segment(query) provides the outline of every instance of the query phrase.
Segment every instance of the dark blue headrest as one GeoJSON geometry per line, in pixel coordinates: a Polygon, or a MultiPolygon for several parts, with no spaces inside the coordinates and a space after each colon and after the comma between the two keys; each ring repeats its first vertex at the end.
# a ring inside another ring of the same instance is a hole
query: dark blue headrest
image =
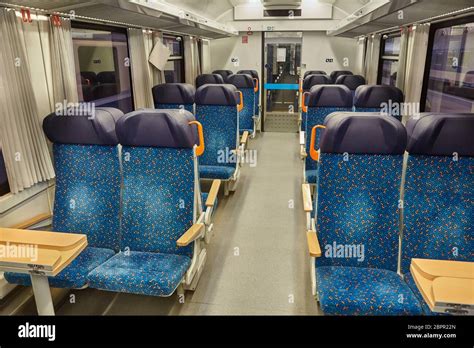
{"type": "Polygon", "coordinates": [[[240,100],[237,89],[234,85],[228,84],[208,84],[198,88],[196,92],[195,103],[198,105],[228,105],[235,106],[239,104],[240,100]]]}
{"type": "Polygon", "coordinates": [[[396,154],[400,155],[404,153],[406,147],[407,137],[405,128],[400,121],[392,117],[389,117],[375,113],[336,112],[327,116],[324,123],[326,127],[323,132],[320,143],[321,152],[326,153],[372,154],[396,154]]]}
{"type": "Polygon", "coordinates": [[[342,84],[346,86],[352,91],[356,90],[358,86],[365,85],[366,81],[364,77],[360,75],[341,75],[336,79],[335,84],[342,84]]]}
{"type": "Polygon", "coordinates": [[[123,116],[123,112],[116,108],[96,108],[94,114],[87,113],[78,108],[72,108],[59,112],[48,115],[43,121],[43,128],[44,132],[50,141],[54,143],[69,144],[100,145],[118,145],[116,133],[116,122],[123,116]]]}
{"type": "Polygon", "coordinates": [[[337,70],[332,72],[331,71],[330,78],[331,78],[334,83],[340,75],[350,75],[354,74],[350,71],[346,70],[337,70]]]}
{"type": "Polygon", "coordinates": [[[231,84],[238,88],[251,88],[253,89],[255,85],[254,81],[251,75],[247,74],[235,74],[228,76],[226,80],[226,83],[231,84]]]}
{"type": "Polygon", "coordinates": [[[115,71],[104,71],[97,74],[97,80],[101,83],[116,83],[116,75],[115,71]]]}
{"type": "Polygon", "coordinates": [[[161,109],[144,109],[131,112],[123,116],[117,123],[116,129],[118,138],[120,143],[125,146],[157,147],[180,148],[191,148],[196,144],[197,138],[197,131],[195,125],[189,125],[189,122],[195,120],[194,116],[189,111],[183,110],[161,109]]]}
{"type": "Polygon", "coordinates": [[[259,79],[259,76],[257,71],[255,70],[240,70],[236,73],[239,74],[248,74],[252,76],[252,78],[256,78],[259,79]]]}
{"type": "Polygon", "coordinates": [[[206,84],[221,84],[225,83],[221,75],[217,74],[203,74],[196,77],[196,88],[206,84]]]}
{"type": "Polygon", "coordinates": [[[408,141],[407,151],[412,155],[452,156],[454,152],[461,156],[474,156],[474,113],[453,114],[441,113],[423,113],[418,117],[413,117],[409,119],[407,123],[408,141]]]}
{"type": "Polygon", "coordinates": [[[233,74],[234,73],[230,70],[216,70],[212,72],[212,74],[216,74],[221,75],[225,82],[225,79],[229,76],[233,74]]]}
{"type": "Polygon", "coordinates": [[[404,101],[404,97],[402,91],[396,87],[391,86],[373,85],[364,85],[357,87],[354,97],[354,106],[358,107],[373,108],[381,108],[383,103],[388,103],[390,99],[394,103],[401,103],[404,101]]]}
{"type": "Polygon", "coordinates": [[[303,90],[306,91],[310,90],[312,86],[319,85],[323,85],[332,84],[332,82],[330,78],[326,75],[318,74],[313,74],[306,76],[303,81],[303,90]]]}
{"type": "Polygon", "coordinates": [[[167,104],[193,104],[195,96],[195,88],[191,84],[179,83],[166,83],[157,85],[152,88],[154,103],[167,104]]]}
{"type": "Polygon", "coordinates": [[[317,70],[310,70],[305,72],[303,78],[305,78],[310,75],[327,75],[325,71],[317,70]]]}
{"type": "Polygon", "coordinates": [[[352,107],[352,93],[346,86],[342,85],[316,85],[311,88],[309,98],[307,104],[310,107],[352,107]]]}

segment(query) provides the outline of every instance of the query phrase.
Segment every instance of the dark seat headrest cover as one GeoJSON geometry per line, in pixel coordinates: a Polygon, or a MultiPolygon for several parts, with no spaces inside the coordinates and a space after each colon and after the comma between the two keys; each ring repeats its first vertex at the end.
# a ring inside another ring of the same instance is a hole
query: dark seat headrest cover
{"type": "Polygon", "coordinates": [[[364,77],[360,75],[341,75],[336,79],[335,84],[342,84],[346,86],[352,91],[356,90],[358,86],[365,85],[366,81],[364,77]]]}
{"type": "Polygon", "coordinates": [[[332,84],[332,82],[330,78],[326,75],[318,74],[313,74],[306,76],[303,81],[303,90],[306,91],[310,90],[312,86],[319,85],[323,85],[332,84]]]}
{"type": "Polygon", "coordinates": [[[334,82],[335,82],[337,78],[341,75],[350,75],[354,74],[350,71],[346,70],[336,70],[331,72],[330,77],[333,81],[334,82]]]}
{"type": "Polygon", "coordinates": [[[253,89],[255,85],[254,81],[251,75],[247,74],[235,74],[228,76],[226,80],[226,83],[231,84],[238,88],[251,88],[253,89]]]}
{"type": "Polygon", "coordinates": [[[236,73],[239,74],[248,74],[252,76],[252,78],[256,78],[259,79],[259,76],[257,71],[255,70],[240,70],[236,73]]]}
{"type": "Polygon", "coordinates": [[[153,98],[155,103],[168,104],[193,104],[195,97],[195,90],[194,86],[190,84],[180,83],[166,83],[154,86],[152,89],[153,98]]]}
{"type": "Polygon", "coordinates": [[[407,151],[412,155],[452,156],[455,152],[460,156],[474,156],[474,113],[455,114],[441,113],[423,113],[418,117],[413,117],[409,119],[407,123],[408,141],[407,151]]]}
{"type": "Polygon", "coordinates": [[[183,110],[159,109],[144,109],[131,112],[123,116],[117,123],[117,135],[120,143],[125,146],[152,147],[185,148],[192,148],[197,142],[197,130],[195,125],[189,125],[189,122],[195,120],[194,116],[189,111],[183,110]]]}
{"type": "Polygon", "coordinates": [[[310,70],[305,72],[303,78],[305,78],[310,75],[326,75],[328,74],[324,71],[320,70],[310,70]]]}
{"type": "Polygon", "coordinates": [[[234,73],[230,70],[216,70],[211,73],[213,74],[217,74],[222,76],[225,82],[225,79],[229,76],[233,74],[234,73]]]}
{"type": "Polygon", "coordinates": [[[404,101],[404,97],[402,91],[396,87],[392,86],[372,85],[365,85],[357,87],[355,92],[354,99],[354,106],[358,107],[373,108],[381,108],[383,103],[387,103],[391,100],[392,103],[401,103],[404,101]]]}
{"type": "Polygon", "coordinates": [[[116,122],[123,116],[123,112],[117,109],[103,107],[105,108],[96,108],[94,113],[90,113],[78,108],[70,108],[64,111],[48,115],[43,121],[43,129],[48,139],[53,143],[91,145],[118,145],[118,140],[116,134],[116,122]]]}
{"type": "Polygon", "coordinates": [[[307,104],[310,107],[352,107],[352,93],[346,86],[342,85],[316,85],[311,88],[309,98],[307,104]]]}
{"type": "Polygon", "coordinates": [[[224,81],[222,76],[218,74],[203,74],[196,77],[196,88],[206,84],[224,84],[224,81]]]}
{"type": "Polygon", "coordinates": [[[322,153],[336,153],[363,154],[398,155],[402,155],[406,149],[407,136],[405,128],[400,121],[392,117],[388,117],[375,112],[371,113],[336,112],[327,116],[324,123],[326,127],[321,135],[320,148],[322,153]]]}
{"type": "Polygon", "coordinates": [[[104,71],[97,74],[97,80],[101,83],[116,83],[116,75],[115,71],[104,71]]]}
{"type": "Polygon", "coordinates": [[[197,105],[222,105],[235,106],[239,104],[240,100],[237,89],[234,85],[228,84],[208,84],[197,88],[196,94],[195,101],[197,105]]]}

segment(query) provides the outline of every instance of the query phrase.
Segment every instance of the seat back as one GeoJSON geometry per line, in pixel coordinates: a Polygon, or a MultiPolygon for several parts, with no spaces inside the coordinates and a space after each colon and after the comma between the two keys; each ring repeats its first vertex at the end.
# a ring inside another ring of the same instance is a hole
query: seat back
{"type": "Polygon", "coordinates": [[[328,74],[324,71],[318,70],[309,70],[304,73],[303,79],[305,79],[307,76],[312,75],[326,75],[328,74]]]}
{"type": "MultiPolygon", "coordinates": [[[[258,79],[257,80],[260,86],[260,83],[260,81],[258,72],[255,70],[240,70],[236,73],[239,74],[247,74],[252,76],[252,78],[258,79]]],[[[260,99],[260,87],[259,85],[259,87],[256,93],[255,106],[255,110],[257,111],[257,115],[259,111],[260,99]]]]}
{"type": "MultiPolygon", "coordinates": [[[[319,85],[311,87],[307,104],[308,111],[305,118],[305,127],[304,125],[305,135],[306,153],[309,155],[311,131],[315,125],[323,125],[326,117],[333,112],[348,111],[352,111],[352,98],[350,90],[347,87],[339,85],[319,85]]],[[[317,162],[307,156],[305,160],[305,170],[313,170],[317,168],[317,162]]],[[[320,137],[322,132],[316,132],[316,147],[319,147],[320,137]]],[[[308,77],[316,76],[318,75],[311,75],[308,77]]]]}
{"type": "Polygon", "coordinates": [[[216,74],[221,75],[224,81],[231,75],[234,73],[230,70],[216,70],[212,72],[212,74],[216,74]]]}
{"type": "Polygon", "coordinates": [[[409,154],[407,162],[404,195],[404,228],[402,242],[402,254],[401,273],[408,273],[412,258],[423,258],[465,261],[474,261],[474,189],[472,182],[474,171],[474,114],[444,114],[426,113],[417,118],[411,118],[407,123],[408,141],[407,150],[409,154]]]}
{"type": "Polygon", "coordinates": [[[52,113],[43,120],[43,128],[46,135],[53,144],[53,150],[56,178],[56,182],[53,221],[53,230],[59,232],[83,233],[87,235],[89,246],[113,249],[118,251],[119,247],[120,186],[121,182],[117,140],[115,129],[116,122],[123,114],[120,110],[109,108],[96,108],[95,114],[81,113],[72,109],[65,110],[63,115],[52,113]]]}
{"type": "Polygon", "coordinates": [[[342,84],[349,88],[352,92],[354,95],[356,88],[367,83],[364,77],[360,75],[340,75],[336,80],[335,84],[342,84]]]}
{"type": "Polygon", "coordinates": [[[313,86],[320,85],[325,85],[332,84],[332,82],[330,78],[326,75],[320,74],[313,74],[309,75],[304,78],[302,87],[303,91],[309,91],[313,86]]]}
{"type": "Polygon", "coordinates": [[[92,85],[96,85],[98,82],[96,73],[92,71],[82,71],[80,72],[81,78],[85,80],[83,83],[83,84],[92,85]]]}
{"type": "Polygon", "coordinates": [[[321,139],[317,199],[315,199],[316,227],[323,256],[317,259],[317,266],[341,266],[379,268],[396,271],[398,258],[399,219],[398,206],[404,152],[406,145],[406,131],[402,124],[395,119],[374,113],[333,113],[324,120],[326,128],[321,139]]]}
{"type": "Polygon", "coordinates": [[[206,84],[224,84],[224,80],[221,75],[217,74],[203,74],[196,77],[196,79],[195,86],[196,84],[196,89],[206,84]]]}
{"type": "Polygon", "coordinates": [[[154,103],[156,109],[183,109],[188,111],[194,114],[194,108],[195,88],[191,84],[179,83],[166,83],[157,85],[152,88],[154,103]]]}
{"type": "Polygon", "coordinates": [[[97,81],[101,84],[110,84],[108,83],[114,84],[117,82],[116,79],[116,72],[114,71],[104,71],[97,74],[97,81]]]}
{"type": "Polygon", "coordinates": [[[350,75],[354,74],[350,71],[346,70],[335,70],[337,71],[332,71],[330,75],[331,80],[335,83],[338,77],[342,75],[350,75]]]}
{"type": "Polygon", "coordinates": [[[195,101],[196,105],[196,110],[195,114],[196,118],[203,126],[206,150],[199,158],[199,164],[204,165],[223,166],[236,167],[236,163],[230,163],[223,161],[223,157],[239,147],[239,117],[237,107],[239,100],[238,92],[235,86],[229,84],[217,85],[204,85],[197,89],[195,101]]]}
{"type": "Polygon", "coordinates": [[[391,115],[400,120],[402,116],[400,111],[400,106],[404,99],[402,91],[396,87],[392,86],[378,85],[364,85],[357,87],[354,96],[354,105],[355,111],[362,112],[381,112],[387,115],[391,115]]]}
{"type": "Polygon", "coordinates": [[[233,85],[240,91],[242,92],[244,105],[242,110],[239,113],[239,128],[240,132],[245,131],[243,130],[253,131],[254,126],[254,122],[253,118],[256,113],[255,105],[256,95],[255,86],[255,82],[250,74],[233,74],[226,79],[226,83],[233,85]]]}
{"type": "Polygon", "coordinates": [[[197,179],[197,167],[194,146],[197,142],[196,126],[188,124],[195,119],[190,112],[178,110],[159,110],[149,109],[131,112],[122,117],[117,124],[117,135],[122,147],[123,181],[121,249],[126,250],[185,255],[191,257],[193,253],[193,243],[185,247],[177,247],[176,242],[185,231],[192,226],[196,218],[195,184],[197,179]]]}

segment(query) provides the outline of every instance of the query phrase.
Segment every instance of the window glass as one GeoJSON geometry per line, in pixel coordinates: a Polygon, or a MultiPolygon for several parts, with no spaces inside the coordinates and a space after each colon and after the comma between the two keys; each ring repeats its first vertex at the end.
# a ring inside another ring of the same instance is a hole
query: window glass
{"type": "Polygon", "coordinates": [[[384,47],[383,55],[394,55],[398,56],[400,52],[400,36],[395,36],[397,37],[390,37],[385,40],[384,47]]]}
{"type": "Polygon", "coordinates": [[[384,85],[396,86],[396,82],[398,67],[398,60],[383,60],[382,65],[382,69],[381,84],[384,85]]]}
{"type": "Polygon", "coordinates": [[[183,42],[181,37],[169,36],[164,36],[163,39],[164,44],[172,51],[171,56],[168,61],[166,65],[164,70],[165,78],[166,83],[184,83],[184,65],[183,46],[183,42]]]}
{"type": "Polygon", "coordinates": [[[2,151],[1,146],[0,149],[0,196],[4,195],[10,192],[9,184],[8,182],[6,170],[2,151]]]}
{"type": "Polygon", "coordinates": [[[177,56],[181,57],[183,55],[182,50],[182,38],[178,37],[164,36],[163,39],[163,43],[169,48],[171,52],[171,56],[177,56]]]}
{"type": "Polygon", "coordinates": [[[425,111],[442,112],[474,112],[474,22],[439,28],[434,32],[433,44],[431,54],[431,61],[427,85],[425,111]]]}
{"type": "Polygon", "coordinates": [[[378,73],[378,78],[377,83],[383,85],[396,86],[396,81],[398,68],[399,64],[400,44],[401,36],[383,35],[381,44],[380,63],[378,73]]]}
{"type": "Polygon", "coordinates": [[[94,102],[96,107],[102,106],[113,107],[120,109],[125,113],[133,110],[130,70],[129,65],[128,44],[126,32],[119,32],[104,30],[82,28],[82,26],[78,28],[74,27],[72,31],[73,42],[78,85],[79,99],[82,102],[94,102]]]}

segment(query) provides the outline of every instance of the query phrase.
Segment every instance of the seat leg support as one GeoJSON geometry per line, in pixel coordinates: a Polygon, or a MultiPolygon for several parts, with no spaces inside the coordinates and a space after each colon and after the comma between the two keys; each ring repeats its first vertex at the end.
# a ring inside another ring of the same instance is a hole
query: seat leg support
{"type": "Polygon", "coordinates": [[[35,299],[38,315],[44,316],[47,315],[55,315],[53,303],[49,286],[48,277],[44,275],[34,274],[30,274],[31,281],[35,299]]]}

